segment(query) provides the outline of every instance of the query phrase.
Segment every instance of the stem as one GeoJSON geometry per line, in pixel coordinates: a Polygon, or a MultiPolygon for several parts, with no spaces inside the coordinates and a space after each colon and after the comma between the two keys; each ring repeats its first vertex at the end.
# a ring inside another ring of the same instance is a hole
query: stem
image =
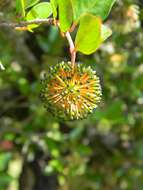
{"type": "MultiPolygon", "coordinates": [[[[55,25],[59,27],[59,25],[60,25],[58,21],[52,18],[47,18],[49,19],[38,19],[27,21],[23,21],[16,23],[4,22],[0,23],[0,27],[10,27],[14,28],[23,27],[27,26],[31,24],[42,24],[55,25]]],[[[71,58],[72,67],[74,70],[75,65],[76,55],[75,47],[73,41],[71,37],[70,32],[67,31],[65,34],[66,37],[69,43],[70,48],[71,58]]]]}
{"type": "Polygon", "coordinates": [[[53,18],[49,18],[47,19],[38,19],[27,21],[23,21],[16,23],[8,23],[4,22],[0,23],[0,27],[13,27],[11,28],[22,27],[27,26],[31,24],[42,24],[55,25],[56,24],[54,19],[53,18]]]}
{"type": "Polygon", "coordinates": [[[72,67],[74,70],[75,65],[76,55],[75,47],[73,41],[69,32],[66,32],[65,35],[69,43],[70,48],[71,58],[72,67]]]}

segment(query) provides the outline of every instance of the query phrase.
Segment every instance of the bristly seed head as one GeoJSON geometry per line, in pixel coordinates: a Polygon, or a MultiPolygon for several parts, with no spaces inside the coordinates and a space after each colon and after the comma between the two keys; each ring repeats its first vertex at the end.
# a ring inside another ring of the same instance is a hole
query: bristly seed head
{"type": "Polygon", "coordinates": [[[101,88],[100,83],[95,71],[90,67],[84,67],[83,65],[79,64],[75,67],[74,72],[70,61],[67,63],[63,62],[58,64],[52,69],[51,69],[49,74],[45,76],[42,83],[41,98],[44,103],[47,110],[57,117],[66,120],[70,120],[81,119],[86,118],[88,114],[93,112],[93,111],[97,106],[100,101],[101,97],[101,88]]]}

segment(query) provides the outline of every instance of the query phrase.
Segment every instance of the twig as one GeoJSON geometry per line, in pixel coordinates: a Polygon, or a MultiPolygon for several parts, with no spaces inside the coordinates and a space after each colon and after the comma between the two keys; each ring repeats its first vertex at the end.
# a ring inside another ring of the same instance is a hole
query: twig
{"type": "Polygon", "coordinates": [[[27,21],[23,21],[16,23],[10,23],[4,22],[0,23],[0,27],[13,27],[11,28],[22,27],[27,26],[31,24],[45,24],[52,25],[56,25],[56,23],[54,19],[53,18],[50,18],[46,19],[38,19],[27,21]]]}
{"type": "Polygon", "coordinates": [[[73,41],[69,32],[66,32],[65,35],[69,43],[70,48],[71,58],[72,67],[74,70],[75,64],[76,54],[75,47],[73,41]]]}
{"type": "MultiPolygon", "coordinates": [[[[0,27],[10,27],[14,28],[25,27],[32,24],[42,24],[55,25],[59,27],[60,25],[59,21],[56,20],[52,18],[47,18],[49,19],[38,19],[27,21],[23,21],[16,23],[12,23],[4,22],[0,23],[0,27]]],[[[72,68],[76,67],[75,66],[76,53],[74,44],[69,31],[65,33],[65,35],[69,43],[70,48],[71,58],[72,68]]]]}

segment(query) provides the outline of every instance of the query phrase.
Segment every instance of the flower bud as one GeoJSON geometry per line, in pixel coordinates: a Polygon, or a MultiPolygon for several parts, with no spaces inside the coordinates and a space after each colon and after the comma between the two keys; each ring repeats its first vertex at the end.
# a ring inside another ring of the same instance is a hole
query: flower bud
{"type": "Polygon", "coordinates": [[[42,83],[41,98],[47,110],[57,117],[62,119],[65,120],[70,120],[81,119],[86,118],[88,114],[92,113],[97,106],[101,99],[101,88],[100,83],[95,71],[90,67],[85,67],[81,64],[77,64],[73,70],[71,63],[72,62],[64,63],[66,62],[61,62],[51,69],[49,73],[44,78],[42,83]]]}

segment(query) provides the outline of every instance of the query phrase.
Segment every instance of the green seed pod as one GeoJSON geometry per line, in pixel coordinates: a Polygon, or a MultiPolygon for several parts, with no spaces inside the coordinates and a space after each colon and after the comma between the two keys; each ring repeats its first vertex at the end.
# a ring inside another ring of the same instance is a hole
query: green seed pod
{"type": "Polygon", "coordinates": [[[70,61],[67,63],[63,62],[58,64],[54,67],[50,69],[50,72],[46,75],[42,81],[41,99],[42,99],[47,110],[57,117],[66,120],[70,120],[81,119],[86,118],[88,114],[92,113],[97,106],[100,101],[101,97],[101,88],[100,84],[99,79],[96,75],[96,72],[90,67],[85,67],[81,64],[77,64],[73,70],[72,66],[70,61]]]}

